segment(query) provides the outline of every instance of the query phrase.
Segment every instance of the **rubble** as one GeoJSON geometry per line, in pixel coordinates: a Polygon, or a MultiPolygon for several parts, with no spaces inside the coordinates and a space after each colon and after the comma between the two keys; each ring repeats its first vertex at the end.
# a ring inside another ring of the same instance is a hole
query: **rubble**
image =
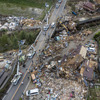
{"type": "Polygon", "coordinates": [[[33,18],[28,19],[30,18],[20,17],[12,16],[8,16],[3,18],[0,20],[0,30],[5,29],[9,31],[11,31],[22,28],[22,27],[27,26],[28,27],[36,25],[40,25],[42,23],[38,20],[34,20],[33,18]]]}
{"type": "MultiPolygon", "coordinates": [[[[54,100],[52,99],[63,100],[70,99],[74,100],[78,99],[77,100],[83,99],[81,100],[86,100],[87,92],[88,92],[88,88],[86,88],[90,85],[87,83],[90,83],[95,80],[95,76],[94,75],[95,71],[97,68],[97,62],[96,58],[97,46],[96,42],[91,40],[87,41],[87,43],[81,44],[82,40],[83,41],[81,37],[79,42],[76,46],[76,48],[70,49],[67,51],[69,52],[64,54],[66,55],[61,55],[61,54],[58,56],[56,55],[62,52],[60,51],[66,48],[65,47],[63,44],[66,42],[70,43],[70,41],[76,41],[77,38],[76,37],[84,35],[84,36],[84,40],[87,35],[85,35],[84,34],[84,32],[90,33],[88,34],[89,36],[92,32],[88,30],[84,30],[80,33],[82,34],[76,34],[76,36],[72,35],[68,36],[62,34],[66,34],[66,32],[64,31],[60,33],[59,34],[60,40],[58,41],[53,40],[49,42],[43,50],[41,54],[41,57],[46,59],[42,59],[42,63],[44,63],[44,67],[39,72],[40,64],[39,66],[37,65],[37,73],[35,74],[37,82],[34,84],[36,88],[40,88],[40,94],[36,96],[33,96],[34,100],[39,100],[44,98],[45,100],[49,99],[54,100]],[[88,47],[93,47],[95,48],[95,52],[96,53],[88,51],[88,47]],[[63,38],[60,37],[64,36],[63,37],[63,38]],[[72,37],[72,39],[69,38],[72,37]]],[[[67,47],[68,49],[68,46],[67,47]]]]}
{"type": "Polygon", "coordinates": [[[20,25],[21,24],[24,26],[32,26],[41,24],[42,23],[38,20],[26,19],[24,19],[20,21],[20,25]]]}

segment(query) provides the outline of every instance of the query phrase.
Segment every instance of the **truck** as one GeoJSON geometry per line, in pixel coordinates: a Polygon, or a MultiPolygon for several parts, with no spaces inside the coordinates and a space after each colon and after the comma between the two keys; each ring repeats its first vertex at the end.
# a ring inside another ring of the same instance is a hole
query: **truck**
{"type": "Polygon", "coordinates": [[[17,85],[22,76],[22,74],[23,73],[19,72],[19,60],[18,62],[17,69],[17,73],[15,74],[13,80],[12,78],[11,82],[13,85],[17,85]]]}
{"type": "Polygon", "coordinates": [[[38,72],[36,71],[32,72],[31,73],[31,79],[33,84],[37,82],[35,74],[38,72]]]}
{"type": "Polygon", "coordinates": [[[23,74],[19,72],[19,74],[15,74],[15,75],[11,82],[13,85],[17,85],[19,80],[20,80],[20,79],[22,75],[23,74]]]}

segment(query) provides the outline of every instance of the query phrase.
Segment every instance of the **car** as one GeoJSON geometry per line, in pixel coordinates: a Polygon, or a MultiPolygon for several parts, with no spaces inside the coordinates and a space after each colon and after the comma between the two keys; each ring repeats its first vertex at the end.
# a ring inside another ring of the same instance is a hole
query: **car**
{"type": "Polygon", "coordinates": [[[26,92],[26,96],[38,95],[39,93],[39,89],[38,88],[34,88],[36,89],[28,90],[26,92]]]}
{"type": "Polygon", "coordinates": [[[95,52],[95,48],[90,47],[89,46],[87,50],[90,52],[95,52]]]}
{"type": "Polygon", "coordinates": [[[28,53],[27,56],[29,59],[33,58],[33,57],[36,53],[36,51],[35,51],[28,53]]]}
{"type": "Polygon", "coordinates": [[[63,0],[58,0],[58,3],[61,3],[62,1],[63,0]]]}
{"type": "Polygon", "coordinates": [[[55,27],[55,23],[53,21],[51,24],[51,28],[54,28],[55,27]]]}
{"type": "Polygon", "coordinates": [[[49,29],[49,25],[45,25],[43,28],[44,31],[47,31],[49,29]]]}
{"type": "Polygon", "coordinates": [[[56,5],[56,9],[58,9],[60,5],[57,3],[56,5]]]}

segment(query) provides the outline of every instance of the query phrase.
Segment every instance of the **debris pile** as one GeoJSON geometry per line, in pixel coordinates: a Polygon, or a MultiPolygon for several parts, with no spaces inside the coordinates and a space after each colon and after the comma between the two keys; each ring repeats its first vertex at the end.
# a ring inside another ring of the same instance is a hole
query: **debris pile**
{"type": "Polygon", "coordinates": [[[24,17],[20,17],[10,16],[9,17],[5,17],[0,20],[0,30],[5,29],[11,31],[11,30],[15,30],[20,24],[20,20],[24,19],[24,17]]]}
{"type": "Polygon", "coordinates": [[[42,23],[38,20],[35,20],[32,18],[29,19],[24,17],[8,16],[7,17],[1,18],[0,19],[0,30],[7,29],[5,30],[11,31],[22,28],[23,26],[27,26],[27,27],[36,25],[40,25],[42,23]]]}
{"type": "Polygon", "coordinates": [[[24,26],[29,26],[40,25],[42,23],[38,20],[27,19],[23,19],[20,23],[24,26]]]}

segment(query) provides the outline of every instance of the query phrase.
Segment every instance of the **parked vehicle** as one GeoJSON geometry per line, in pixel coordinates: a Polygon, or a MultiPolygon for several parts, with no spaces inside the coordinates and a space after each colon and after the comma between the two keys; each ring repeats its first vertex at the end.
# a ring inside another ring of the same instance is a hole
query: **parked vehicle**
{"type": "Polygon", "coordinates": [[[57,3],[56,5],[56,9],[58,9],[60,5],[57,3]]]}
{"type": "Polygon", "coordinates": [[[51,28],[54,28],[55,27],[55,23],[53,21],[51,24],[51,28]]]}
{"type": "Polygon", "coordinates": [[[49,25],[45,25],[43,28],[44,31],[47,31],[49,29],[49,25]]]}
{"type": "Polygon", "coordinates": [[[87,50],[91,52],[95,52],[95,48],[90,47],[89,46],[87,50]]]}
{"type": "Polygon", "coordinates": [[[29,49],[29,54],[28,52],[27,56],[29,59],[33,58],[33,57],[36,53],[36,51],[34,47],[33,48],[33,44],[29,49]]]}
{"type": "Polygon", "coordinates": [[[34,57],[32,56],[34,56],[36,52],[35,51],[31,53],[26,54],[28,55],[26,56],[30,59],[34,57]]]}
{"type": "Polygon", "coordinates": [[[34,89],[26,91],[26,96],[38,95],[39,93],[39,89],[37,88],[34,89]]]}
{"type": "Polygon", "coordinates": [[[63,0],[58,0],[58,3],[61,3],[62,1],[63,0]]]}

